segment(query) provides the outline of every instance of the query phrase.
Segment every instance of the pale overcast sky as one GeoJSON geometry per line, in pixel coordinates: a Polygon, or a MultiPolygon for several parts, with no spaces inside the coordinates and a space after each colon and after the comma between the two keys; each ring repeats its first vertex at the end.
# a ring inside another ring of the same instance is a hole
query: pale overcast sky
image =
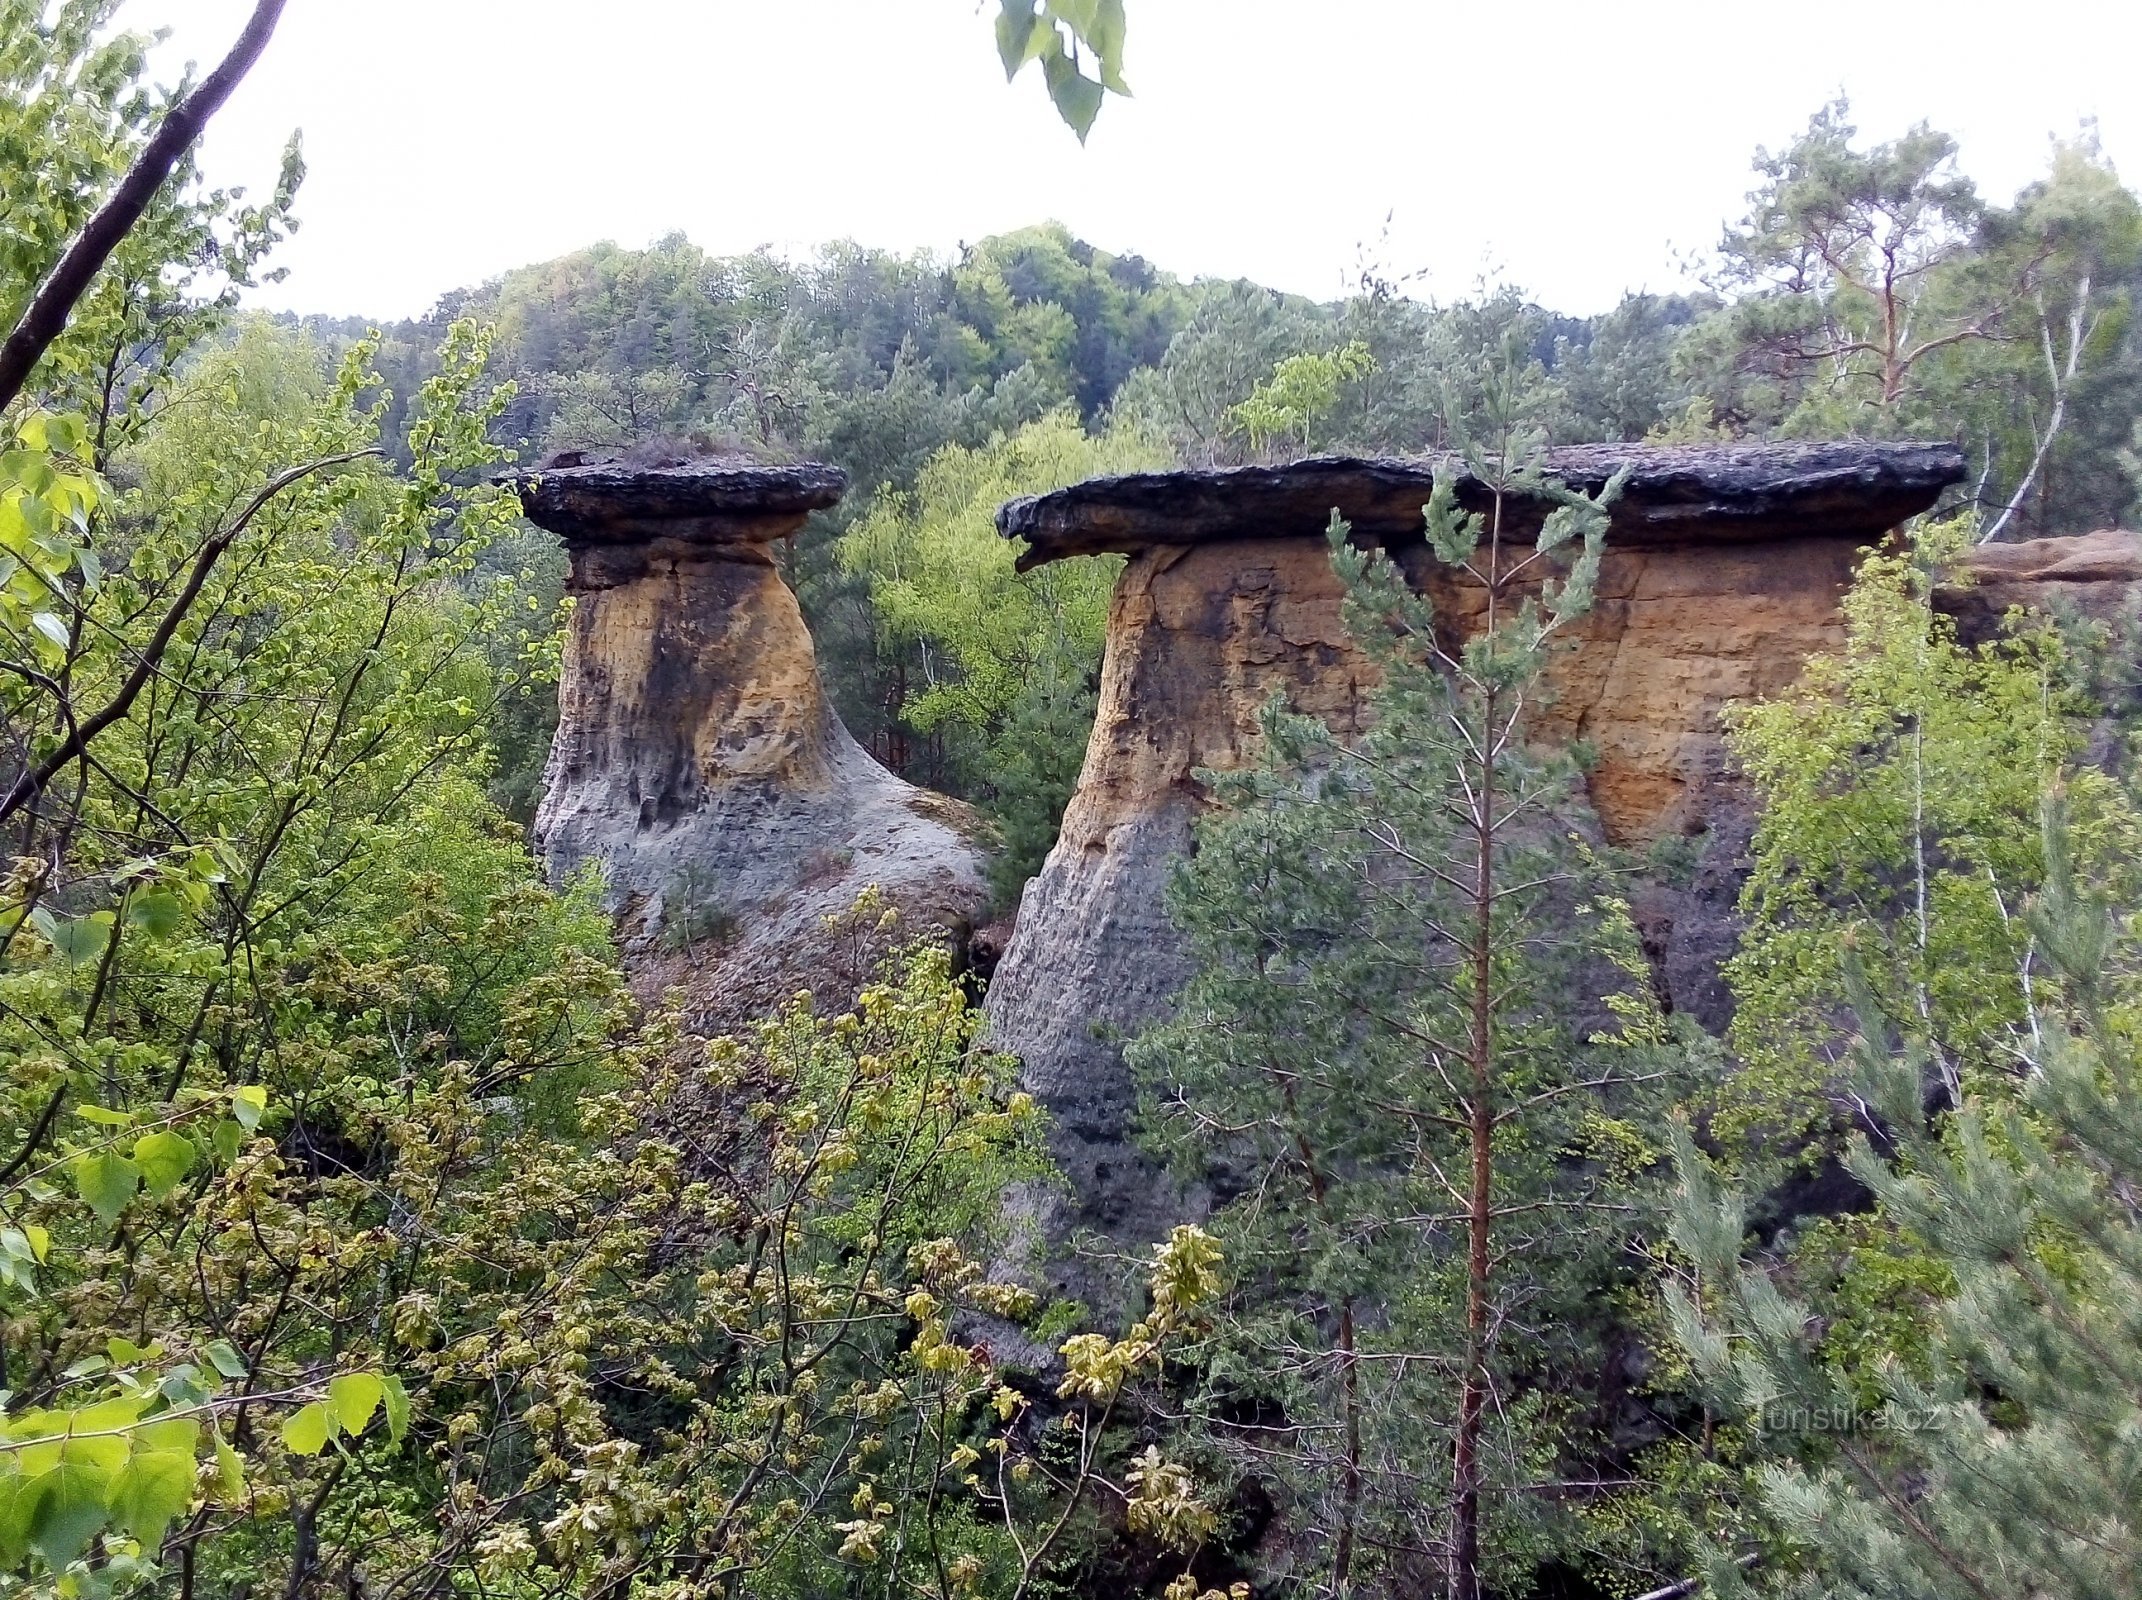
{"type": "MultiPolygon", "coordinates": [[[[2106,0],[1131,0],[1126,72],[1137,98],[1109,104],[1085,150],[1052,116],[1036,79],[1005,86],[990,35],[989,0],[510,0],[291,0],[277,39],[209,136],[205,162],[214,180],[266,189],[283,138],[301,127],[311,172],[301,202],[303,230],[278,257],[291,276],[259,297],[268,306],[388,318],[422,312],[441,292],[605,238],[637,246],[675,229],[721,254],[764,244],[795,254],[831,238],[951,251],[962,241],[1053,216],[1104,249],[1137,252],[1179,275],[1243,276],[1324,298],[1340,292],[1367,247],[1391,273],[1422,271],[1425,293],[1456,295],[1488,271],[1573,314],[1604,309],[1626,288],[1676,286],[1678,258],[1714,245],[1723,219],[1740,214],[1754,146],[1784,144],[1819,103],[1844,89],[1865,132],[1887,138],[1922,117],[1959,136],[1967,171],[2002,200],[2044,165],[2049,139],[2097,117],[2103,146],[2132,182],[2142,177],[2142,3],[2106,0]]],[[[124,22],[174,29],[165,64],[218,58],[249,8],[247,0],[128,0],[124,22]]]]}

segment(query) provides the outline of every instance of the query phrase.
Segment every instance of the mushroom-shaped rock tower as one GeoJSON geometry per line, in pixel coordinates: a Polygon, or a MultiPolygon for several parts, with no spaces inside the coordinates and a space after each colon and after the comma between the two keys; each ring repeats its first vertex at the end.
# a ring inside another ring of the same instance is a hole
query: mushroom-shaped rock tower
{"type": "Polygon", "coordinates": [[[765,465],[706,458],[605,459],[565,456],[515,481],[526,516],[566,542],[575,607],[565,643],[559,720],[536,824],[537,840],[554,881],[599,862],[625,939],[661,977],[661,950],[693,945],[697,1024],[739,1023],[828,978],[821,918],[844,910],[873,885],[899,910],[904,931],[961,938],[986,897],[965,808],[906,783],[877,764],[851,737],[827,697],[800,609],[774,563],[770,546],[843,495],[845,475],[823,464],[765,465]]]}
{"type": "MultiPolygon", "coordinates": [[[[1275,690],[1345,735],[1366,715],[1367,664],[1341,624],[1341,592],[1323,537],[1334,508],[1351,522],[1355,539],[1383,545],[1454,630],[1465,631],[1479,597],[1425,548],[1423,511],[1436,465],[1430,461],[1317,458],[1276,466],[1100,479],[1003,507],[999,531],[1025,541],[1024,566],[1101,550],[1129,555],[1112,599],[1096,724],[1056,848],[1027,891],[987,1000],[994,1043],[1021,1056],[1027,1086],[1053,1111],[1056,1154],[1072,1183],[1077,1215],[1049,1219],[1049,1231],[1087,1225],[1124,1239],[1158,1238],[1197,1198],[1168,1194],[1131,1145],[1133,1090],[1120,1053],[1123,1039],[1162,1013],[1188,973],[1163,901],[1170,864],[1188,848],[1204,796],[1197,770],[1240,768],[1256,758],[1259,708],[1275,690]]],[[[1716,963],[1730,947],[1746,824],[1717,721],[1727,702],[1786,688],[1809,654],[1840,642],[1839,603],[1861,552],[1965,475],[1961,452],[1945,444],[1844,443],[1700,447],[1588,446],[1552,451],[1548,467],[1567,482],[1592,490],[1626,466],[1593,609],[1554,668],[1539,733],[1589,744],[1589,796],[1609,840],[1638,846],[1690,835],[1694,874],[1646,890],[1635,906],[1666,1002],[1710,1022],[1724,1019],[1716,963]]],[[[1535,533],[1545,507],[1518,507],[1516,537],[1535,533]]]]}

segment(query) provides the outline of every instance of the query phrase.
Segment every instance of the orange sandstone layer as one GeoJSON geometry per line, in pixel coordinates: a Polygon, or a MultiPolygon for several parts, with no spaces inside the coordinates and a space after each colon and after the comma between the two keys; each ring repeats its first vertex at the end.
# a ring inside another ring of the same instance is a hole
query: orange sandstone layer
{"type": "MultiPolygon", "coordinates": [[[[1132,1092],[1121,1043],[1165,1011],[1188,973],[1163,902],[1168,875],[1206,801],[1196,770],[1240,768],[1257,757],[1257,711],[1275,688],[1344,735],[1360,728],[1370,675],[1341,621],[1341,591],[1322,534],[1331,508],[1348,517],[1358,539],[1382,543],[1458,633],[1478,614],[1478,597],[1437,562],[1419,537],[1431,463],[1324,459],[1285,466],[1101,480],[1005,507],[999,528],[1028,542],[1025,564],[1106,549],[1129,553],[1113,598],[1096,723],[1057,847],[1028,889],[987,1000],[993,1042],[1021,1056],[1025,1083],[1053,1112],[1056,1153],[1072,1183],[1074,1214],[1039,1218],[1046,1232],[1093,1225],[1122,1238],[1157,1237],[1199,1199],[1171,1193],[1131,1146],[1132,1092]]],[[[1553,669],[1540,730],[1593,747],[1589,796],[1610,841],[1641,847],[1674,835],[1702,836],[1692,883],[1647,894],[1637,907],[1667,1001],[1718,1021],[1717,959],[1729,948],[1745,817],[1728,772],[1717,713],[1729,702],[1786,688],[1809,655],[1839,642],[1838,606],[1862,549],[1963,476],[1962,457],[1948,446],[1847,444],[1830,446],[1590,447],[1558,453],[1554,466],[1571,482],[1596,485],[1624,464],[1633,472],[1615,515],[1594,607],[1553,669]]]]}

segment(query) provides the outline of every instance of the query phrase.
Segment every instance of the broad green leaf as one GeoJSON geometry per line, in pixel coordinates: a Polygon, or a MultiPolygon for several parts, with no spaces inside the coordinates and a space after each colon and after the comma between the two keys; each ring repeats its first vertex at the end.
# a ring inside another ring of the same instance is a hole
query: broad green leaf
{"type": "Polygon", "coordinates": [[[167,1129],[145,1134],[134,1146],[133,1158],[152,1197],[161,1198],[173,1191],[184,1178],[196,1159],[196,1150],[192,1140],[167,1129]]]}
{"type": "Polygon", "coordinates": [[[1101,81],[1110,92],[1127,97],[1130,92],[1121,74],[1123,44],[1126,31],[1126,21],[1123,0],[1096,0],[1093,20],[1085,35],[1097,62],[1101,81]]]}
{"type": "Polygon", "coordinates": [[[195,1460],[190,1450],[155,1449],[137,1451],[117,1474],[110,1491],[109,1507],[112,1520],[153,1552],[169,1523],[185,1512],[191,1502],[195,1481],[195,1460]]]}
{"type": "Polygon", "coordinates": [[[1050,96],[1062,118],[1083,143],[1099,112],[1104,92],[1100,84],[1083,76],[1065,53],[1059,52],[1047,57],[1043,63],[1044,76],[1050,96]]]}
{"type": "Polygon", "coordinates": [[[220,1119],[213,1130],[212,1137],[213,1148],[219,1161],[226,1165],[235,1159],[244,1141],[245,1131],[237,1121],[232,1119],[220,1119]]]}
{"type": "Polygon", "coordinates": [[[106,1521],[106,1499],[111,1480],[110,1474],[84,1461],[64,1460],[25,1486],[29,1501],[24,1529],[27,1541],[56,1572],[63,1569],[80,1556],[106,1521]]]}
{"type": "Polygon", "coordinates": [[[104,1126],[130,1126],[134,1118],[131,1114],[84,1102],[75,1108],[76,1114],[85,1120],[104,1126]]]}
{"type": "Polygon", "coordinates": [[[55,645],[64,650],[70,642],[70,631],[65,621],[56,614],[48,611],[41,611],[34,614],[31,620],[32,627],[55,645]]]}
{"type": "Polygon", "coordinates": [[[342,1429],[353,1436],[362,1432],[385,1396],[384,1385],[378,1376],[366,1372],[337,1376],[329,1385],[328,1400],[342,1429]]]}
{"type": "Polygon", "coordinates": [[[245,1085],[231,1090],[232,1114],[247,1132],[255,1131],[268,1103],[266,1088],[256,1085],[245,1085]]]}
{"type": "Polygon", "coordinates": [[[214,1392],[214,1386],[206,1381],[198,1367],[190,1363],[182,1363],[168,1370],[156,1387],[156,1391],[176,1406],[190,1407],[205,1403],[214,1392]]]}
{"type": "Polygon", "coordinates": [[[1004,0],[995,25],[997,47],[1008,79],[1014,78],[1022,66],[1030,59],[1029,48],[1031,36],[1040,24],[1035,14],[1033,0],[1004,0]]]}
{"type": "Polygon", "coordinates": [[[186,904],[176,892],[163,887],[139,891],[127,897],[125,907],[127,923],[156,938],[168,937],[182,925],[186,904]]]}
{"type": "Polygon", "coordinates": [[[229,1341],[218,1339],[203,1347],[202,1353],[219,1374],[230,1379],[239,1379],[246,1376],[248,1370],[242,1356],[229,1341]]]}
{"type": "Polygon", "coordinates": [[[201,1423],[192,1416],[171,1417],[163,1416],[140,1423],[131,1432],[135,1451],[150,1450],[185,1453],[190,1457],[198,1448],[201,1423]]]}
{"type": "Polygon", "coordinates": [[[283,1421],[281,1434],[284,1445],[294,1453],[307,1456],[316,1455],[325,1447],[335,1428],[334,1416],[325,1402],[315,1401],[300,1408],[283,1421]]]}
{"type": "Polygon", "coordinates": [[[385,1416],[391,1441],[398,1444],[405,1435],[410,1417],[410,1402],[405,1386],[398,1377],[390,1374],[383,1378],[385,1416]]]}
{"type": "Polygon", "coordinates": [[[74,919],[55,919],[47,935],[56,951],[69,965],[80,966],[98,958],[105,949],[115,919],[113,913],[105,911],[74,919]]]}
{"type": "Polygon", "coordinates": [[[0,1568],[13,1568],[21,1563],[28,1550],[28,1519],[33,1507],[28,1482],[19,1472],[0,1473],[0,1568]]]}
{"type": "Polygon", "coordinates": [[[141,1179],[141,1171],[135,1162],[108,1150],[99,1150],[77,1157],[72,1167],[76,1191],[92,1208],[106,1226],[111,1226],[133,1197],[141,1179]]]}
{"type": "Polygon", "coordinates": [[[68,1418],[69,1437],[63,1443],[68,1458],[89,1460],[112,1471],[124,1461],[133,1434],[142,1426],[140,1418],[151,1402],[147,1395],[122,1395],[75,1410],[68,1418]]]}

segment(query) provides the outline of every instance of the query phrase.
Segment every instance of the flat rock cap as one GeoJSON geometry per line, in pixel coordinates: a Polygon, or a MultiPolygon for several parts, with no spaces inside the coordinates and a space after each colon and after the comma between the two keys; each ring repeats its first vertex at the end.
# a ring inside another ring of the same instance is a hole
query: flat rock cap
{"type": "Polygon", "coordinates": [[[676,457],[601,456],[567,451],[531,471],[503,475],[500,480],[516,490],[527,518],[570,542],[625,542],[663,536],[704,537],[730,528],[734,537],[753,537],[753,524],[778,524],[836,504],[847,488],[847,476],[837,468],[817,462],[773,465],[711,455],[676,457]]]}
{"type": "MultiPolygon", "coordinates": [[[[1631,475],[1613,517],[1613,540],[1651,545],[1810,536],[1872,538],[1934,504],[1943,489],[1967,474],[1962,450],[1948,443],[1842,441],[1703,445],[1596,444],[1548,450],[1546,468],[1572,486],[1593,492],[1625,466],[1631,475]]],[[[1021,570],[1066,556],[1257,537],[1320,537],[1334,508],[1352,524],[1357,537],[1382,542],[1419,536],[1439,459],[1321,456],[1271,466],[1147,473],[1101,478],[1006,503],[996,517],[1001,535],[1026,541],[1021,570]]],[[[1460,500],[1477,509],[1486,491],[1469,475],[1460,485],[1460,500]]],[[[1519,516],[1519,532],[1529,538],[1545,508],[1519,516]]]]}

